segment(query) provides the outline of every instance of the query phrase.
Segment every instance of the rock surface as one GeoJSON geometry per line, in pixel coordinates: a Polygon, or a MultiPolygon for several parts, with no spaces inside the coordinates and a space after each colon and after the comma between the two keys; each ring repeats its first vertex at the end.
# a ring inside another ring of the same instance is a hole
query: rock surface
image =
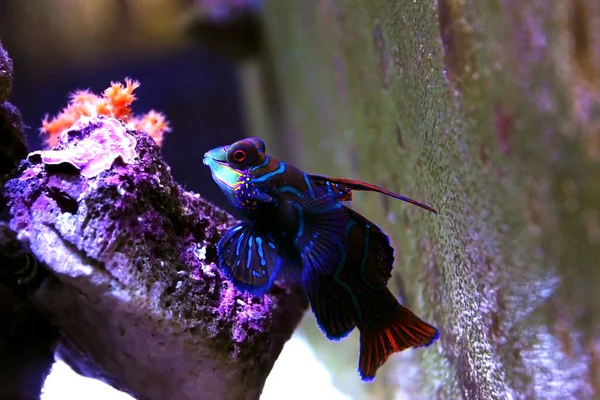
{"type": "Polygon", "coordinates": [[[239,293],[221,275],[216,266],[216,244],[221,234],[235,222],[229,215],[209,204],[198,195],[186,192],[174,182],[152,139],[143,132],[128,131],[115,136],[116,120],[99,117],[86,119],[60,136],[58,145],[51,151],[31,154],[19,169],[19,174],[6,184],[5,193],[12,217],[10,225],[38,258],[47,265],[54,277],[46,280],[32,296],[34,302],[68,339],[60,348],[59,354],[80,372],[101,379],[139,399],[258,399],[264,382],[283,346],[299,322],[307,305],[303,292],[277,289],[259,298],[239,293]],[[110,151],[100,152],[98,146],[104,134],[111,140],[123,140],[125,145],[135,143],[135,154],[127,153],[126,160],[110,151]],[[81,165],[103,166],[87,178],[81,175],[81,165]],[[106,162],[95,158],[110,157],[114,162],[106,162]],[[52,164],[43,164],[43,159],[51,160],[52,164]]]}
{"type": "Polygon", "coordinates": [[[9,229],[6,223],[0,221],[0,376],[0,399],[7,400],[37,400],[51,366],[54,361],[53,352],[59,334],[57,329],[49,323],[32,304],[27,297],[27,289],[14,287],[4,282],[9,262],[13,257],[26,249],[17,240],[16,233],[9,229]]]}

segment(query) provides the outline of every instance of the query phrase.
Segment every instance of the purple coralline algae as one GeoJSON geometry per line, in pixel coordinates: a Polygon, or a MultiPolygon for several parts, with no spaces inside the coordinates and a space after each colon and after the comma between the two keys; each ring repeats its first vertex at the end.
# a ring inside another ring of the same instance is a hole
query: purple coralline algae
{"type": "MultiPolygon", "coordinates": [[[[299,322],[307,306],[304,294],[298,290],[275,288],[265,296],[256,297],[238,292],[221,274],[217,266],[216,244],[223,233],[235,223],[234,219],[199,196],[185,191],[172,180],[169,168],[162,160],[157,145],[146,133],[127,129],[120,121],[106,117],[82,118],[71,128],[61,133],[57,146],[52,150],[31,153],[21,165],[17,176],[7,182],[4,193],[12,216],[11,227],[53,274],[32,296],[33,302],[62,330],[70,345],[60,347],[63,353],[75,347],[94,364],[94,368],[78,365],[78,371],[102,371],[88,374],[142,399],[254,399],[259,397],[265,380],[282,348],[299,322]]],[[[73,364],[82,363],[80,353],[61,354],[73,364]]]]}

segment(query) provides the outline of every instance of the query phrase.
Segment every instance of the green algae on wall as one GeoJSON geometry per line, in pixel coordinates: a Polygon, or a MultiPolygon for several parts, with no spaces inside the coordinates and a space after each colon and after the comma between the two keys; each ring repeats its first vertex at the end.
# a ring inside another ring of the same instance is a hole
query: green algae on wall
{"type": "Polygon", "coordinates": [[[401,395],[419,399],[600,398],[600,235],[600,6],[590,0],[477,1],[471,0],[405,1],[367,0],[266,0],[264,14],[273,82],[282,108],[277,121],[285,121],[284,132],[257,133],[277,145],[270,150],[311,172],[362,179],[427,202],[439,210],[438,216],[372,193],[356,194],[354,205],[388,232],[397,253],[391,286],[395,294],[421,317],[441,328],[441,339],[431,347],[393,355],[370,386],[360,383],[357,373],[358,342],[356,333],[339,343],[327,341],[309,318],[303,326],[320,357],[332,368],[336,384],[355,398],[396,398],[401,395]]]}

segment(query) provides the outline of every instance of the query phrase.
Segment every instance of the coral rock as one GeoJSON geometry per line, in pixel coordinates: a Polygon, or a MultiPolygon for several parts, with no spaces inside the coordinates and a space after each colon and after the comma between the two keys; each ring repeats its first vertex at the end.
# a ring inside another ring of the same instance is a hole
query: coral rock
{"type": "Polygon", "coordinates": [[[27,145],[20,113],[17,108],[8,102],[0,103],[0,175],[4,175],[16,169],[18,164],[27,154],[27,145]]]}
{"type": "Polygon", "coordinates": [[[199,196],[185,191],[173,181],[167,165],[160,159],[158,145],[144,132],[126,131],[108,118],[98,117],[84,120],[60,135],[56,149],[31,157],[21,165],[20,175],[6,183],[5,193],[12,216],[11,228],[20,232],[19,239],[28,243],[33,253],[48,266],[57,279],[47,279],[32,296],[35,304],[51,317],[79,351],[63,357],[87,374],[102,379],[140,399],[254,399],[259,397],[265,380],[282,348],[299,322],[307,306],[304,294],[298,290],[274,289],[264,296],[256,297],[235,291],[216,266],[216,244],[221,236],[235,221],[227,214],[211,205],[199,196]],[[118,141],[111,146],[104,142],[114,137],[118,141]],[[94,366],[86,369],[86,356],[94,366]]]}
{"type": "MultiPolygon", "coordinates": [[[[54,327],[38,312],[27,298],[24,291],[6,284],[3,279],[0,286],[0,400],[34,400],[39,399],[39,394],[49,371],[54,360],[53,353],[55,344],[58,337],[58,330],[54,327]]],[[[24,250],[22,244],[17,241],[15,232],[11,231],[6,223],[0,222],[0,279],[4,276],[7,258],[12,256],[24,250]]]]}
{"type": "Polygon", "coordinates": [[[42,162],[46,164],[55,164],[68,163],[80,170],[82,177],[92,178],[104,171],[110,169],[114,162],[119,156],[125,164],[131,164],[137,155],[135,150],[136,140],[132,135],[127,133],[125,126],[117,119],[99,116],[97,117],[82,117],[69,129],[61,132],[62,142],[67,144],[53,150],[32,152],[28,157],[32,158],[41,157],[42,162]]]}
{"type": "Polygon", "coordinates": [[[13,70],[12,65],[12,61],[5,49],[3,47],[0,41],[0,103],[6,101],[10,96],[12,90],[13,70]]]}

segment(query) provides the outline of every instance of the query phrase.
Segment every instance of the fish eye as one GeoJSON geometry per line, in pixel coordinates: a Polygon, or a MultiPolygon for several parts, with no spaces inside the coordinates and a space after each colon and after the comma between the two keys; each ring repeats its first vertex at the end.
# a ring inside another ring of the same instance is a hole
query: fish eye
{"type": "Polygon", "coordinates": [[[227,159],[229,164],[234,168],[240,169],[244,169],[254,164],[258,156],[258,152],[254,144],[249,142],[241,141],[236,143],[230,147],[227,153],[227,159]]]}
{"type": "Polygon", "coordinates": [[[245,151],[240,149],[233,151],[233,159],[237,162],[242,162],[246,159],[247,155],[245,151]]]}

